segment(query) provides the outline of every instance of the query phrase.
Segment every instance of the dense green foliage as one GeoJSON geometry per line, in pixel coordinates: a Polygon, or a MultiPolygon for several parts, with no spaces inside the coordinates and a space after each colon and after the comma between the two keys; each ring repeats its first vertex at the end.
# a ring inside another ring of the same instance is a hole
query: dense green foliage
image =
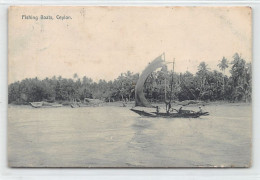
{"type": "MultiPolygon", "coordinates": [[[[207,100],[212,101],[221,100],[225,100],[233,102],[238,101],[251,102],[252,80],[252,76],[251,63],[248,63],[236,53],[233,57],[233,59],[230,64],[224,56],[218,66],[222,72],[210,70],[205,62],[199,63],[197,74],[192,74],[188,71],[184,73],[178,74],[165,70],[160,70],[153,73],[151,75],[146,81],[144,90],[147,100],[161,102],[165,100],[165,86],[166,88],[167,98],[180,101],[187,100],[207,100]],[[228,68],[228,63],[231,68],[229,77],[225,75],[225,69],[228,68]]],[[[37,101],[55,101],[62,102],[81,101],[85,98],[94,98],[109,101],[134,100],[134,93],[135,85],[140,74],[134,74],[129,71],[120,75],[117,79],[110,81],[100,80],[98,83],[87,77],[79,78],[77,74],[74,74],[73,79],[68,79],[60,77],[53,77],[40,80],[36,78],[32,79],[27,79],[10,84],[8,90],[8,103],[24,104],[37,101]]]]}

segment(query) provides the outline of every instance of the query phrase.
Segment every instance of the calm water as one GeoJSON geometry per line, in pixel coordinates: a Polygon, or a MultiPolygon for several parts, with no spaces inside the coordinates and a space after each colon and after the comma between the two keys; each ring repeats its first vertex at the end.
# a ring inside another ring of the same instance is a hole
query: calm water
{"type": "Polygon", "coordinates": [[[143,118],[131,111],[125,107],[97,107],[71,108],[68,107],[36,109],[28,107],[14,106],[10,106],[8,111],[8,150],[9,166],[16,167],[171,167],[230,166],[242,167],[250,165],[251,153],[251,106],[247,104],[229,104],[225,105],[210,105],[203,108],[210,112],[210,116],[192,119],[143,118]]]}

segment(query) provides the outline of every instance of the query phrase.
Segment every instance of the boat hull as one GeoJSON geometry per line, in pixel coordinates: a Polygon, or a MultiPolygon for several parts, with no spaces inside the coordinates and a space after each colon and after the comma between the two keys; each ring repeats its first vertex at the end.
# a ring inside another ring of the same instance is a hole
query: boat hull
{"type": "Polygon", "coordinates": [[[35,108],[39,108],[43,106],[43,102],[30,102],[30,105],[35,108]]]}
{"type": "Polygon", "coordinates": [[[161,113],[153,112],[149,113],[151,112],[145,112],[144,110],[140,110],[132,109],[130,110],[140,115],[141,116],[150,117],[154,117],[171,118],[197,118],[201,116],[206,116],[210,114],[207,112],[198,112],[182,113],[161,113]]]}
{"type": "Polygon", "coordinates": [[[57,107],[61,107],[64,105],[60,104],[53,103],[41,102],[29,102],[32,107],[37,108],[46,108],[57,107]]]}

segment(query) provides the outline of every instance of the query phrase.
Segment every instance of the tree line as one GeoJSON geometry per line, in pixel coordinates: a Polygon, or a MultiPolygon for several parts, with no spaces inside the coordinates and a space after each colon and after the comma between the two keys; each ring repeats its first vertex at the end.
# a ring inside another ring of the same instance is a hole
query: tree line
{"type": "MultiPolygon", "coordinates": [[[[187,71],[183,73],[178,74],[166,69],[159,70],[151,74],[145,82],[144,91],[146,98],[152,102],[163,102],[166,98],[178,101],[189,100],[193,100],[214,101],[223,100],[231,102],[243,101],[244,102],[250,102],[252,93],[252,74],[251,63],[247,63],[238,53],[235,53],[230,63],[224,56],[219,62],[218,66],[220,71],[214,70],[210,70],[205,62],[201,62],[198,66],[197,72],[193,74],[187,71]],[[225,71],[230,65],[230,76],[225,75],[225,71]]],[[[92,79],[85,76],[83,78],[79,78],[77,74],[74,74],[73,78],[66,78],[53,76],[52,78],[46,78],[42,80],[35,78],[29,78],[13,83],[8,86],[8,103],[21,104],[28,104],[28,102],[46,101],[51,102],[69,103],[75,101],[82,101],[86,98],[100,99],[107,102],[116,101],[127,101],[134,100],[135,94],[135,86],[139,77],[140,76],[129,71],[122,74],[113,81],[98,80],[100,81],[95,83],[92,79]]]]}

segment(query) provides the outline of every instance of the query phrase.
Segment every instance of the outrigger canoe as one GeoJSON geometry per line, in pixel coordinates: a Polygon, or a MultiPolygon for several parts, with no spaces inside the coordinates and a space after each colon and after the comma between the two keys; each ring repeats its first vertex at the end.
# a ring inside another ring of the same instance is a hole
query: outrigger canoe
{"type": "MultiPolygon", "coordinates": [[[[144,84],[151,73],[157,69],[160,68],[167,69],[163,67],[165,67],[167,63],[165,60],[165,55],[164,53],[158,57],[151,62],[144,70],[140,76],[135,87],[135,107],[131,109],[130,110],[140,115],[140,116],[153,117],[174,118],[197,118],[201,116],[205,116],[210,114],[207,112],[202,112],[201,110],[197,112],[189,110],[180,110],[174,113],[169,111],[170,109],[169,105],[171,104],[171,97],[166,108],[166,112],[164,113],[156,111],[157,112],[152,112],[149,110],[140,110],[136,108],[138,107],[155,108],[155,106],[154,106],[148,102],[148,101],[145,97],[143,90],[144,90],[144,84]],[[167,109],[168,106],[168,111],[167,109]]],[[[165,103],[166,101],[166,82],[165,80],[165,103]]],[[[171,94],[172,92],[172,86],[173,83],[171,85],[171,94]]],[[[174,67],[174,61],[173,63],[173,69],[174,67]]],[[[173,81],[173,77],[172,80],[173,81]]]]}
{"type": "Polygon", "coordinates": [[[160,113],[154,112],[147,112],[143,110],[131,109],[131,111],[132,111],[140,115],[140,116],[153,117],[171,118],[197,118],[201,116],[206,116],[210,114],[207,112],[193,112],[177,113],[162,113],[158,112],[160,113]]]}

